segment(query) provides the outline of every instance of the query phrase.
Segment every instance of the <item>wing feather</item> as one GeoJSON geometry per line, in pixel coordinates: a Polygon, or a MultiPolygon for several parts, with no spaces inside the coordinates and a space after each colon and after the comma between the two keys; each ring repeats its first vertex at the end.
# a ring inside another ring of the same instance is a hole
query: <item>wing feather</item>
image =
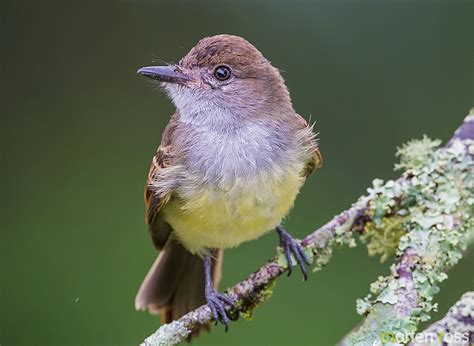
{"type": "Polygon", "coordinates": [[[163,178],[162,171],[172,166],[173,150],[173,134],[176,128],[178,119],[178,113],[175,113],[171,118],[163,133],[161,144],[153,158],[145,187],[144,197],[146,208],[146,219],[154,244],[157,249],[162,249],[166,242],[171,231],[170,225],[164,221],[160,214],[160,210],[169,200],[171,196],[171,192],[164,194],[157,194],[153,186],[157,184],[163,178]]]}

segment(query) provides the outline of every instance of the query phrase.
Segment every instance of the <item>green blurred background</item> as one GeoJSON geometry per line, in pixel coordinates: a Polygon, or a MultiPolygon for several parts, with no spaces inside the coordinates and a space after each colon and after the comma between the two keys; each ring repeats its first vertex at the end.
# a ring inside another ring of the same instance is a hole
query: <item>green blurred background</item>
{"type": "MultiPolygon", "coordinates": [[[[350,205],[370,185],[373,178],[394,178],[395,147],[422,134],[447,140],[473,104],[473,1],[152,1],[102,1],[98,2],[2,1],[0,9],[2,40],[1,50],[2,140],[2,204],[0,254],[0,345],[135,345],[160,325],[157,317],[133,310],[133,301],[137,288],[156,255],[145,228],[142,191],[149,164],[174,106],[142,77],[136,76],[136,68],[161,60],[177,61],[203,36],[230,32],[244,37],[256,45],[283,72],[298,113],[316,120],[325,161],[324,168],[307,182],[286,224],[291,233],[301,237],[350,205]]],[[[377,258],[368,258],[364,247],[339,249],[326,269],[303,283],[299,273],[278,280],[272,299],[256,311],[253,321],[239,320],[225,334],[220,326],[199,338],[195,345],[333,345],[360,320],[355,311],[355,299],[366,295],[370,283],[379,275],[387,275],[389,263],[379,264],[377,258]]],[[[222,288],[233,285],[274,255],[278,237],[273,234],[226,252],[222,288]]],[[[473,253],[452,270],[439,295],[438,319],[463,292],[474,288],[473,253]]]]}

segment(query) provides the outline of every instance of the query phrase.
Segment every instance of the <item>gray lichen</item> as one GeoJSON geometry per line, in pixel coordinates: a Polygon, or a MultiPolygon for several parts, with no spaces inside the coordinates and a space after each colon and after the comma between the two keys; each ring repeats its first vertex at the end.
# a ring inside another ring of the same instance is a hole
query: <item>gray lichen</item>
{"type": "Polygon", "coordinates": [[[191,332],[183,322],[179,321],[174,321],[160,327],[155,333],[146,338],[140,346],[166,346],[175,345],[186,339],[191,332]]]}
{"type": "Polygon", "coordinates": [[[359,330],[350,336],[349,344],[364,344],[370,340],[378,340],[382,333],[403,333],[408,336],[415,331],[419,322],[428,320],[432,311],[438,308],[432,297],[439,291],[438,284],[447,278],[445,271],[459,261],[473,232],[474,168],[472,157],[472,144],[470,140],[456,141],[448,148],[439,148],[440,140],[432,141],[425,136],[422,140],[410,142],[397,150],[401,162],[395,167],[404,171],[403,177],[395,182],[391,181],[384,184],[379,180],[374,181],[374,187],[368,191],[375,197],[371,199],[368,213],[372,216],[373,222],[366,225],[364,238],[368,243],[369,253],[382,255],[382,260],[392,253],[396,253],[398,264],[391,266],[391,275],[379,278],[371,286],[371,294],[357,301],[357,312],[369,315],[359,330]],[[376,322],[381,313],[384,315],[382,324],[376,322]],[[387,234],[388,230],[394,231],[392,235],[387,234]]]}
{"type": "Polygon", "coordinates": [[[433,346],[452,345],[471,345],[474,341],[474,292],[466,292],[454,306],[450,308],[447,314],[440,320],[436,322],[420,333],[419,341],[415,338],[414,342],[410,343],[410,346],[420,346],[425,345],[428,343],[433,346]]]}

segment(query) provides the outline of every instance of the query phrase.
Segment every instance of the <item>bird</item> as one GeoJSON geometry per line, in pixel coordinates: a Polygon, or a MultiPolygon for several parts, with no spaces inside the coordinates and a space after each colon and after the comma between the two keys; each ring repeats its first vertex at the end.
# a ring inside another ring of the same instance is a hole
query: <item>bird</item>
{"type": "Polygon", "coordinates": [[[152,241],[159,253],[139,289],[135,299],[135,309],[161,315],[160,322],[164,325],[207,303],[216,323],[222,323],[226,330],[230,320],[227,308],[235,306],[235,299],[231,295],[218,292],[217,288],[221,275],[223,251],[259,237],[273,230],[278,234],[280,246],[289,264],[288,275],[295,258],[306,281],[309,261],[300,243],[282,226],[282,221],[290,210],[306,178],[322,165],[322,157],[313,127],[294,110],[288,89],[279,69],[275,68],[256,47],[242,37],[226,34],[204,37],[176,64],[141,67],[137,73],[151,79],[163,89],[176,108],[162,134],[161,143],[152,160],[145,188],[146,218],[152,241]]]}

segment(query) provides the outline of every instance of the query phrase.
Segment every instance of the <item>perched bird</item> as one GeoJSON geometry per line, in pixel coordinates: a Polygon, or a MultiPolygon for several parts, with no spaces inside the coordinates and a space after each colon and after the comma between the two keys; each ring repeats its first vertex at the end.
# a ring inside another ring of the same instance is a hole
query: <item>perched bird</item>
{"type": "Polygon", "coordinates": [[[235,303],[230,296],[219,293],[216,289],[220,276],[223,250],[257,238],[270,230],[276,230],[283,250],[290,264],[292,256],[296,259],[306,280],[306,267],[309,263],[300,244],[281,225],[282,218],[286,216],[307,176],[321,165],[322,159],[312,128],[293,108],[288,90],[280,73],[251,43],[241,37],[229,35],[219,35],[201,39],[178,64],[139,68],[138,73],[159,82],[177,108],[163,133],[161,143],[152,161],[145,189],[146,218],[154,245],[161,252],[143,281],[135,300],[135,308],[161,314],[161,323],[167,323],[207,302],[216,322],[220,321],[227,327],[229,320],[225,307],[235,303]]]}

